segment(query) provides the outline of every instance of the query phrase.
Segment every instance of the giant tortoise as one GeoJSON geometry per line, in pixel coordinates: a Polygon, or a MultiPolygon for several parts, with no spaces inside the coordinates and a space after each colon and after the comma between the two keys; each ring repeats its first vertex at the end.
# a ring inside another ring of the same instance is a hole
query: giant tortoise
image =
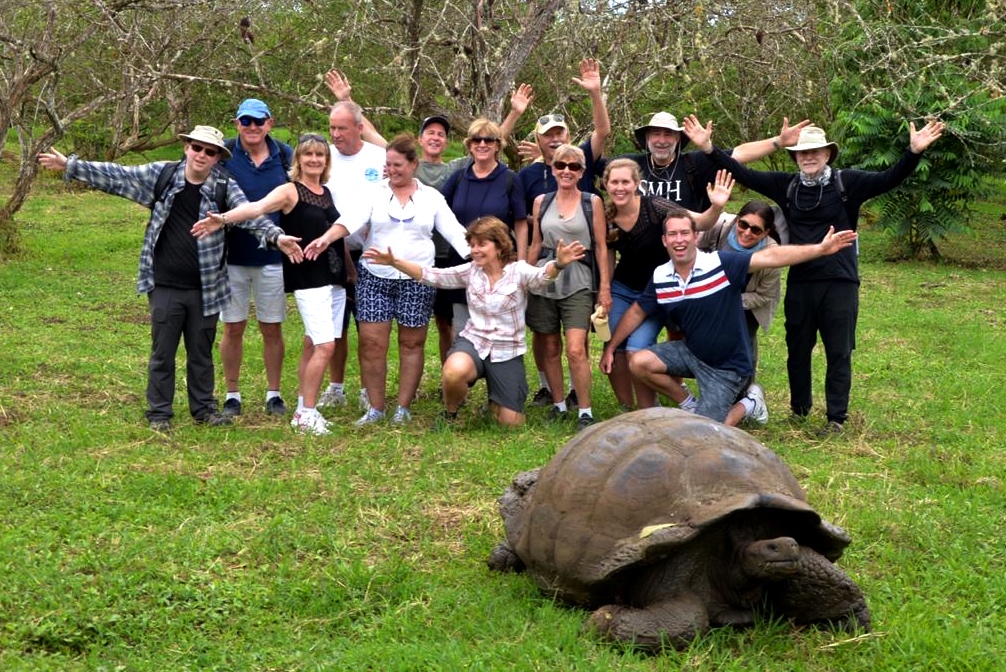
{"type": "Polygon", "coordinates": [[[587,624],[605,638],[654,650],[666,645],[682,647],[710,627],[751,625],[757,616],[786,618],[797,624],[826,623],[836,627],[870,629],[870,613],[860,588],[834,563],[851,540],[844,530],[823,520],[811,506],[793,474],[776,455],[745,432],[680,410],[655,408],[624,414],[577,434],[544,468],[519,474],[498,501],[507,537],[490,555],[489,566],[499,571],[527,571],[541,589],[568,603],[595,610],[587,624]]]}

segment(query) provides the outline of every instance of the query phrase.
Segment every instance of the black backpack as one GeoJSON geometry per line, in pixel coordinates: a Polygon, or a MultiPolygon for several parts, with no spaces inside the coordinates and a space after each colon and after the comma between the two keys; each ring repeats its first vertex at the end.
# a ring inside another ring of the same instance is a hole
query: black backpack
{"type": "MultiPolygon", "coordinates": [[[[579,261],[592,269],[592,291],[596,292],[599,285],[599,270],[594,262],[595,248],[595,242],[593,226],[593,206],[592,199],[594,194],[581,191],[581,208],[586,218],[591,247],[590,251],[579,261]]],[[[548,192],[542,195],[542,200],[539,209],[539,220],[556,197],[557,192],[548,192]]],[[[536,220],[535,224],[539,229],[540,235],[540,221],[536,220]]]]}
{"type": "MultiPolygon", "coordinates": [[[[168,186],[172,184],[182,161],[166,162],[159,174],[154,187],[153,198],[150,205],[151,210],[161,201],[168,186]]],[[[220,213],[227,211],[227,196],[230,174],[223,168],[213,168],[218,171],[214,201],[220,213]]]]}
{"type": "MultiPolygon", "coordinates": [[[[780,238],[779,242],[782,244],[789,244],[788,222],[782,212],[776,211],[775,228],[780,238]]],[[[800,180],[799,173],[792,178],[787,188],[786,195],[786,200],[783,209],[784,213],[788,214],[790,210],[800,180]]],[[[835,181],[835,185],[843,203],[847,203],[848,199],[847,193],[842,178],[840,169],[833,169],[832,174],[835,181]]],[[[847,217],[851,226],[854,231],[858,228],[857,222],[853,220],[852,214],[846,209],[847,217]]]]}

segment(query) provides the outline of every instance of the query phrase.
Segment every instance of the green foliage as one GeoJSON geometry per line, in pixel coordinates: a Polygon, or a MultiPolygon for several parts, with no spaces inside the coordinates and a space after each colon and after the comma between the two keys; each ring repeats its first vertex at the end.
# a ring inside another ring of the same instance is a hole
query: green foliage
{"type": "Polygon", "coordinates": [[[1006,170],[1006,98],[984,86],[982,78],[997,64],[982,54],[994,54],[990,38],[981,29],[983,3],[960,2],[951,7],[946,3],[888,6],[888,15],[874,3],[858,3],[864,23],[849,21],[832,52],[836,76],[832,78],[831,101],[837,110],[835,136],[842,141],[841,163],[869,170],[882,170],[893,164],[908,147],[910,121],[920,128],[930,119],[938,119],[946,124],[945,134],[926,151],[917,172],[900,187],[876,200],[880,225],[892,234],[902,249],[902,256],[941,258],[938,245],[951,234],[968,232],[975,204],[990,197],[1006,170]]]}

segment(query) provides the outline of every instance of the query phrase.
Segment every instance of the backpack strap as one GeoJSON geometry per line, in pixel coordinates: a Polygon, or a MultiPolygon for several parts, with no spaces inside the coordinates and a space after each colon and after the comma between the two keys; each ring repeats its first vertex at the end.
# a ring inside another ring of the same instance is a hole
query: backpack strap
{"type": "Polygon", "coordinates": [[[172,162],[167,162],[161,169],[154,186],[153,194],[153,198],[150,205],[150,209],[153,210],[157,203],[161,201],[167,188],[173,181],[176,173],[180,165],[181,161],[176,161],[172,162]]]}

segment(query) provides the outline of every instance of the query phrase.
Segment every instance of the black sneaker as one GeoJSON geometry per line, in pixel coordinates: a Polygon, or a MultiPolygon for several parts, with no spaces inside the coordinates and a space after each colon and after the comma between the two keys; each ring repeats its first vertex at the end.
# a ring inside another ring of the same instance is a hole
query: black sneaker
{"type": "Polygon", "coordinates": [[[195,418],[195,422],[198,424],[204,424],[213,427],[226,426],[230,426],[234,424],[234,422],[231,415],[217,412],[212,412],[195,418]]]}
{"type": "Polygon", "coordinates": [[[586,428],[596,423],[596,421],[594,417],[590,415],[580,415],[577,421],[576,426],[578,431],[586,428]]]}
{"type": "Polygon", "coordinates": [[[531,406],[536,407],[545,407],[552,404],[552,396],[550,391],[546,387],[541,387],[534,395],[530,403],[531,406]]]}
{"type": "MultiPolygon", "coordinates": [[[[265,408],[267,414],[277,415],[281,416],[287,414],[287,408],[281,397],[277,396],[271,398],[266,401],[265,408]]],[[[226,414],[226,403],[225,405],[224,411],[226,414]]]]}
{"type": "Polygon", "coordinates": [[[225,400],[222,410],[223,413],[230,416],[236,416],[241,415],[242,409],[242,405],[240,400],[236,398],[230,398],[225,400]]]}
{"type": "Polygon", "coordinates": [[[578,397],[575,389],[571,389],[565,399],[565,402],[568,408],[578,408],[578,397]]]}
{"type": "Polygon", "coordinates": [[[558,407],[553,405],[550,410],[548,416],[549,422],[565,422],[569,417],[568,411],[561,411],[558,407]]]}
{"type": "Polygon", "coordinates": [[[153,431],[164,433],[170,432],[170,420],[166,419],[154,419],[149,421],[149,428],[153,431]]]}

